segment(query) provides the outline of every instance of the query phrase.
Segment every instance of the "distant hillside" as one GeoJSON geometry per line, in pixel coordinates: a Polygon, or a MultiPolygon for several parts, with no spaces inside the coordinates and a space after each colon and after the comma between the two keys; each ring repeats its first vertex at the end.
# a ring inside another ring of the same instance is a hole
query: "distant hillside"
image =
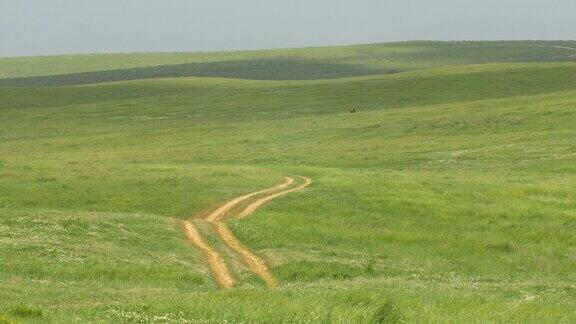
{"type": "Polygon", "coordinates": [[[158,78],[185,77],[214,77],[261,80],[299,80],[326,79],[394,73],[442,66],[490,63],[531,62],[565,62],[576,61],[576,42],[558,41],[554,42],[534,41],[508,41],[504,42],[410,42],[332,47],[205,53],[102,54],[9,58],[0,59],[0,86],[58,86],[158,78]]]}

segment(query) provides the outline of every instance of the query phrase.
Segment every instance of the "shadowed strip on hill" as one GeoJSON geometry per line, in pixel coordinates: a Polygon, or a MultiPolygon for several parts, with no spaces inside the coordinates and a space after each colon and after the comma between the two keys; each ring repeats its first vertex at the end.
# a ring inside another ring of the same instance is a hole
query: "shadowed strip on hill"
{"type": "Polygon", "coordinates": [[[291,59],[262,59],[204,63],[195,63],[135,68],[101,71],[34,77],[0,79],[0,86],[28,87],[43,86],[59,86],[89,84],[120,81],[159,78],[188,77],[211,77],[262,80],[302,80],[327,79],[371,75],[397,73],[396,69],[371,69],[358,65],[329,63],[312,60],[289,58],[291,59]]]}
{"type": "MultiPolygon", "coordinates": [[[[510,66],[473,67],[399,74],[353,79],[344,79],[321,81],[259,82],[242,80],[197,78],[184,79],[136,81],[123,83],[111,83],[80,87],[38,88],[0,88],[0,110],[26,109],[85,104],[105,105],[110,113],[118,114],[125,110],[133,111],[132,105],[127,100],[137,100],[140,113],[147,111],[153,116],[167,112],[200,114],[207,116],[239,119],[253,118],[255,113],[266,118],[340,113],[353,104],[358,104],[363,111],[478,100],[495,99],[516,96],[542,94],[574,90],[576,83],[576,63],[547,63],[543,64],[527,64],[510,66]]],[[[104,113],[101,107],[85,108],[76,110],[79,115],[95,109],[100,114],[104,113]]]]}
{"type": "Polygon", "coordinates": [[[329,47],[301,48],[247,51],[204,52],[188,53],[138,53],[92,54],[49,56],[0,58],[0,79],[34,77],[149,67],[197,63],[209,63],[252,60],[305,60],[320,63],[360,66],[372,69],[387,69],[391,67],[403,71],[437,67],[486,63],[525,62],[561,62],[574,61],[572,53],[562,48],[576,48],[576,42],[564,41],[473,41],[441,42],[420,41],[329,47]]]}

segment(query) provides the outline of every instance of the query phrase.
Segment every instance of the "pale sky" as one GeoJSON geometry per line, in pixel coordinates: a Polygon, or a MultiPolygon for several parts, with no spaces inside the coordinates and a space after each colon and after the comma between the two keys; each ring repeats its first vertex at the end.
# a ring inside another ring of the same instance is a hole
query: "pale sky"
{"type": "Polygon", "coordinates": [[[576,39],[576,0],[0,0],[0,56],[11,56],[103,52],[195,51],[297,47],[413,40],[563,40],[576,39]]]}

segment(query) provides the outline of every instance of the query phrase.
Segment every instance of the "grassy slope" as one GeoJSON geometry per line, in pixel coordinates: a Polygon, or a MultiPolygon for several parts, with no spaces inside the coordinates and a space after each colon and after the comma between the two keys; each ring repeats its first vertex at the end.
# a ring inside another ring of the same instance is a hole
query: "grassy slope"
{"type": "Polygon", "coordinates": [[[573,52],[562,47],[576,47],[576,43],[563,41],[548,42],[536,41],[526,42],[411,42],[331,47],[235,52],[201,53],[172,53],[81,55],[13,58],[0,58],[0,85],[28,86],[67,85],[166,77],[206,76],[248,79],[279,80],[297,80],[320,79],[370,75],[451,65],[488,63],[527,62],[551,62],[574,61],[573,52]]]}
{"type": "Polygon", "coordinates": [[[196,78],[139,81],[92,86],[31,89],[0,89],[0,314],[29,321],[96,320],[172,320],[361,321],[399,316],[406,321],[573,321],[576,304],[575,180],[576,65],[572,63],[535,63],[451,67],[392,75],[327,81],[271,82],[196,78]],[[271,292],[238,265],[233,270],[248,280],[236,291],[218,292],[195,250],[185,243],[177,222],[225,198],[270,185],[291,174],[304,174],[316,180],[310,190],[280,199],[248,219],[230,224],[239,237],[271,263],[283,286],[271,292]],[[352,103],[360,104],[361,112],[353,115],[345,113],[352,103]]]}

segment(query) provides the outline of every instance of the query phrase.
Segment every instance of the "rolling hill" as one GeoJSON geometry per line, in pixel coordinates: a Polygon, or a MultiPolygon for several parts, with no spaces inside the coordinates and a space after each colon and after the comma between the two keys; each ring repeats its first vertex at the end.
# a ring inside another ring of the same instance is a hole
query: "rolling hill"
{"type": "Polygon", "coordinates": [[[576,303],[576,62],[572,42],[412,42],[342,47],[208,53],[106,54],[0,59],[0,317],[29,322],[103,321],[326,322],[574,322],[576,303]],[[244,218],[226,218],[221,221],[245,248],[264,261],[278,284],[272,289],[214,229],[215,224],[201,220],[224,201],[276,186],[288,177],[298,180],[300,175],[313,181],[306,187],[268,202],[244,218]],[[181,222],[189,220],[210,247],[220,255],[236,282],[233,289],[221,289],[210,271],[204,254],[186,239],[181,222]],[[360,109],[354,115],[348,112],[354,104],[360,109]]]}

